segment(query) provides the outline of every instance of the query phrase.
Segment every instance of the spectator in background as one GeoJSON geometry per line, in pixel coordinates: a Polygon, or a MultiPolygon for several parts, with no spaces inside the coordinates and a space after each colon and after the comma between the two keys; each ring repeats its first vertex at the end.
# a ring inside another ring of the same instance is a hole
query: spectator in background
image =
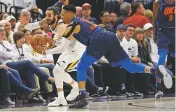
{"type": "Polygon", "coordinates": [[[56,2],[53,6],[57,8],[59,15],[61,12],[62,8],[64,5],[68,5],[69,4],[69,0],[58,0],[58,2],[56,2]]]}
{"type": "Polygon", "coordinates": [[[146,9],[144,13],[144,14],[152,23],[153,19],[153,12],[151,10],[147,9],[146,9]]]}
{"type": "Polygon", "coordinates": [[[10,21],[11,27],[11,29],[14,33],[14,29],[16,25],[16,18],[15,17],[10,15],[10,17],[9,15],[6,19],[9,23],[10,21]]]}
{"type": "MultiPolygon", "coordinates": [[[[138,27],[138,28],[135,29],[135,38],[138,44],[138,55],[141,61],[141,63],[143,63],[152,67],[154,66],[149,53],[148,49],[149,45],[145,40],[144,35],[144,31],[143,29],[138,27]]],[[[137,83],[136,86],[140,92],[141,92],[147,95],[152,94],[154,94],[154,92],[151,92],[150,87],[151,83],[150,79],[151,81],[151,77],[153,77],[154,80],[155,78],[155,76],[147,73],[141,73],[144,75],[138,74],[136,78],[137,79],[137,83]]]]}
{"type": "Polygon", "coordinates": [[[124,20],[123,24],[132,24],[136,26],[136,27],[140,27],[143,28],[143,26],[147,23],[151,23],[151,21],[146,17],[144,15],[145,8],[144,7],[141,3],[137,2],[137,3],[132,4],[132,16],[128,18],[125,20],[124,20]]]}
{"type": "Polygon", "coordinates": [[[13,33],[11,25],[7,20],[4,25],[4,28],[6,33],[6,37],[7,41],[9,41],[12,45],[14,43],[13,38],[14,31],[13,33]]]}
{"type": "Polygon", "coordinates": [[[111,12],[110,15],[110,27],[112,30],[115,26],[116,21],[117,23],[118,18],[115,12],[111,12]]]}
{"type": "Polygon", "coordinates": [[[116,31],[116,35],[118,38],[120,42],[121,43],[123,39],[126,35],[126,30],[127,30],[125,25],[121,24],[117,26],[116,31]]]}
{"type": "Polygon", "coordinates": [[[8,18],[8,13],[6,12],[2,12],[0,15],[0,22],[2,20],[6,20],[7,16],[8,18]]]}
{"type": "Polygon", "coordinates": [[[150,23],[146,23],[148,24],[145,24],[143,29],[144,31],[144,33],[145,41],[149,44],[148,49],[149,52],[152,60],[152,62],[157,63],[158,63],[159,56],[158,55],[158,49],[157,45],[154,40],[153,27],[154,26],[150,23]]]}
{"type": "Polygon", "coordinates": [[[115,32],[114,28],[112,29],[111,30],[110,16],[109,12],[104,10],[104,12],[103,10],[100,14],[101,24],[99,24],[99,26],[107,30],[115,32]]]}
{"type": "Polygon", "coordinates": [[[30,10],[31,12],[31,20],[32,24],[34,22],[36,22],[41,20],[40,14],[41,15],[39,12],[39,10],[37,6],[33,6],[33,8],[32,6],[30,10]]]}
{"type": "Polygon", "coordinates": [[[80,6],[76,6],[76,17],[77,17],[81,18],[82,16],[82,8],[80,6]]]}
{"type": "Polygon", "coordinates": [[[118,19],[115,24],[115,28],[116,27],[120,24],[122,24],[124,20],[130,16],[132,12],[131,5],[130,3],[125,2],[121,4],[120,9],[121,14],[119,18],[118,16],[118,19]]]}
{"type": "Polygon", "coordinates": [[[90,4],[86,3],[85,2],[82,6],[82,19],[83,19],[96,23],[94,24],[98,24],[98,22],[95,18],[91,17],[91,10],[92,6],[90,4]]]}

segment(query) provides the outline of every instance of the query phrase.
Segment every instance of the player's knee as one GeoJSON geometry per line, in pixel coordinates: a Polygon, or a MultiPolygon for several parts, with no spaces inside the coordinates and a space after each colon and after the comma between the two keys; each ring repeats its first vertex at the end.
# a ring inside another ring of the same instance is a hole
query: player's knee
{"type": "Polygon", "coordinates": [[[87,70],[89,66],[85,65],[87,64],[79,63],[77,67],[77,70],[80,71],[87,71],[87,70]]]}
{"type": "Polygon", "coordinates": [[[53,70],[53,74],[56,75],[56,74],[60,74],[64,69],[62,69],[62,67],[56,64],[56,65],[53,70]]]}

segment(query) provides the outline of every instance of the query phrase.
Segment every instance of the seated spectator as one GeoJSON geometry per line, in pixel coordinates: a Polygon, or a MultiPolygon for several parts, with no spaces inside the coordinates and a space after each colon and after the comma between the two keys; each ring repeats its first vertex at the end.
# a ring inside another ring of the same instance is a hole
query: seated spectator
{"type": "Polygon", "coordinates": [[[121,44],[123,39],[126,35],[126,30],[127,30],[125,25],[121,24],[117,26],[116,31],[116,35],[120,42],[121,44]]]}
{"type": "Polygon", "coordinates": [[[6,36],[6,40],[10,42],[9,43],[13,44],[14,43],[13,38],[14,31],[13,33],[11,25],[6,19],[6,21],[3,26],[5,30],[6,36]]]}
{"type": "Polygon", "coordinates": [[[78,6],[76,6],[76,17],[77,17],[81,18],[82,16],[82,7],[78,6]]]}
{"type": "Polygon", "coordinates": [[[14,33],[14,29],[16,24],[16,18],[15,17],[10,15],[10,17],[9,15],[6,19],[11,25],[11,29],[14,33]]]}
{"type": "Polygon", "coordinates": [[[47,23],[47,19],[46,18],[39,22],[31,23],[30,24],[31,16],[30,12],[26,9],[22,9],[20,15],[20,21],[16,23],[16,25],[14,31],[14,32],[19,31],[23,31],[25,29],[31,31],[35,29],[39,28],[45,24],[47,23]]]}
{"type": "Polygon", "coordinates": [[[146,17],[144,15],[145,8],[144,7],[141,3],[137,2],[133,4],[132,5],[132,16],[128,18],[125,20],[124,20],[123,24],[127,25],[128,24],[132,24],[136,26],[136,27],[140,27],[143,28],[143,26],[147,23],[151,23],[151,21],[146,17]]]}
{"type": "Polygon", "coordinates": [[[111,28],[110,24],[111,26],[110,20],[110,16],[109,12],[104,10],[104,12],[103,10],[100,14],[101,24],[100,22],[99,26],[107,30],[115,32],[114,31],[114,27],[112,30],[111,28]]]}
{"type": "MultiPolygon", "coordinates": [[[[138,44],[138,55],[141,61],[141,63],[143,63],[152,67],[154,66],[149,53],[148,48],[149,45],[146,42],[144,36],[144,30],[141,28],[136,28],[135,31],[135,38],[138,44]]],[[[137,85],[137,87],[139,90],[145,94],[150,94],[150,93],[152,94],[154,93],[151,93],[150,86],[152,82],[151,82],[150,75],[151,75],[151,77],[155,77],[154,75],[149,74],[145,73],[143,76],[143,77],[139,75],[139,76],[137,77],[141,79],[137,85]],[[143,85],[144,87],[141,86],[143,85]],[[144,88],[145,86],[145,90],[144,88]]],[[[155,83],[154,81],[153,83],[155,83]]]]}
{"type": "Polygon", "coordinates": [[[121,14],[118,18],[118,19],[115,24],[115,29],[118,25],[123,24],[123,21],[130,16],[132,11],[131,6],[131,4],[126,2],[125,2],[121,4],[120,9],[121,14]]]}
{"type": "Polygon", "coordinates": [[[6,18],[7,18],[9,14],[6,12],[2,12],[0,15],[0,22],[2,20],[6,20],[6,18]]]}
{"type": "Polygon", "coordinates": [[[151,23],[146,23],[148,24],[145,24],[143,29],[144,31],[144,36],[147,43],[149,44],[148,49],[149,52],[152,60],[152,62],[157,63],[158,63],[159,56],[158,53],[158,48],[156,42],[154,41],[153,26],[151,23]]]}
{"type": "Polygon", "coordinates": [[[152,10],[146,9],[144,13],[144,14],[150,21],[151,23],[153,20],[153,12],[151,11],[152,10]]]}
{"type": "MultiPolygon", "coordinates": [[[[4,85],[6,81],[6,83],[10,83],[8,84],[6,84],[10,86],[11,92],[13,92],[17,94],[15,95],[23,101],[31,99],[33,96],[39,92],[39,89],[32,89],[26,86],[22,83],[22,80],[18,72],[18,71],[15,70],[10,68],[5,65],[0,65],[0,69],[4,69],[4,71],[6,74],[8,78],[8,80],[0,81],[3,82],[4,85]]],[[[4,100],[7,101],[9,100],[4,100]]]]}
{"type": "Polygon", "coordinates": [[[95,18],[91,17],[91,10],[92,6],[90,4],[86,3],[85,2],[82,6],[82,19],[83,19],[96,23],[94,24],[98,24],[98,22],[95,18]]]}
{"type": "MultiPolygon", "coordinates": [[[[28,36],[24,38],[24,34],[23,32],[15,32],[13,37],[14,39],[14,43],[15,43],[13,51],[16,54],[24,55],[24,59],[22,60],[29,60],[36,64],[39,67],[43,67],[48,68],[48,69],[50,72],[50,76],[54,77],[53,73],[54,65],[52,62],[54,61],[50,59],[51,60],[47,59],[47,56],[44,56],[37,53],[32,49],[29,48],[31,48],[30,43],[30,38],[31,38],[29,34],[28,36]],[[25,38],[25,41],[29,44],[25,44],[24,46],[24,40],[25,38]],[[34,55],[35,54],[37,55],[34,55]]],[[[27,32],[28,34],[30,33],[28,32],[27,32]]],[[[51,55],[50,57],[52,57],[51,55]]]]}
{"type": "Polygon", "coordinates": [[[110,23],[110,27],[112,30],[115,26],[116,21],[117,23],[118,18],[115,12],[111,12],[110,15],[110,21],[111,25],[110,23]]]}
{"type": "Polygon", "coordinates": [[[35,88],[34,81],[35,83],[34,78],[34,72],[43,82],[48,81],[52,83],[54,82],[54,78],[53,78],[49,76],[41,70],[35,65],[32,62],[28,61],[18,61],[21,57],[22,59],[24,55],[16,54],[14,54],[12,50],[13,48],[11,44],[7,41],[2,40],[4,39],[2,35],[2,31],[4,30],[1,26],[0,28],[0,62],[7,65],[9,67],[13,69],[18,70],[21,76],[25,77],[25,78],[28,83],[29,87],[34,88],[35,88]]]}
{"type": "Polygon", "coordinates": [[[39,10],[37,6],[32,6],[30,10],[31,12],[31,21],[32,23],[42,20],[40,16],[42,15],[39,13],[39,10]]]}

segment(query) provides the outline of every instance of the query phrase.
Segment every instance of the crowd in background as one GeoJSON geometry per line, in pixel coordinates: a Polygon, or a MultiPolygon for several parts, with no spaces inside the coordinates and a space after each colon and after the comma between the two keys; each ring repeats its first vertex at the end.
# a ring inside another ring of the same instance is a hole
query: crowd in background
{"type": "MultiPolygon", "coordinates": [[[[26,103],[30,101],[46,102],[47,98],[56,96],[56,88],[54,82],[53,70],[58,58],[60,54],[50,55],[44,55],[43,49],[49,49],[56,45],[55,30],[56,26],[41,25],[45,14],[36,4],[36,0],[30,0],[20,1],[20,3],[15,3],[20,0],[1,0],[7,7],[0,6],[0,28],[0,97],[1,97],[0,104],[7,104],[12,105],[16,103],[10,99],[11,93],[15,93],[18,99],[20,99],[26,103]],[[22,7],[23,9],[16,11],[9,11],[12,6],[22,7]],[[47,94],[44,98],[43,93],[52,93],[55,95],[51,95],[47,94]],[[19,13],[18,17],[13,14],[19,13]]],[[[80,6],[76,6],[76,16],[95,23],[106,30],[115,33],[125,51],[134,63],[143,63],[152,67],[157,65],[158,59],[157,37],[153,30],[156,26],[153,26],[153,15],[152,6],[153,0],[104,0],[104,9],[98,14],[98,18],[90,16],[94,6],[92,6],[88,1],[80,6]]],[[[103,57],[87,71],[91,74],[87,82],[87,91],[90,96],[102,96],[96,92],[101,87],[109,86],[108,92],[104,96],[114,95],[124,97],[128,97],[148,95],[154,95],[156,88],[156,78],[153,74],[146,73],[142,75],[130,73],[121,67],[115,67],[119,70],[115,72],[107,60],[103,57]]],[[[175,51],[174,46],[170,44],[170,51],[167,58],[166,63],[168,70],[172,71],[172,73],[175,73],[175,56],[174,58],[175,51]]],[[[61,12],[63,5],[69,4],[68,0],[60,0],[51,6],[57,8],[58,12],[61,12]]],[[[75,79],[76,75],[75,72],[70,72],[71,76],[75,79]]],[[[55,11],[49,16],[55,15],[55,11]]],[[[165,87],[163,86],[162,90],[165,91],[165,87]]]]}

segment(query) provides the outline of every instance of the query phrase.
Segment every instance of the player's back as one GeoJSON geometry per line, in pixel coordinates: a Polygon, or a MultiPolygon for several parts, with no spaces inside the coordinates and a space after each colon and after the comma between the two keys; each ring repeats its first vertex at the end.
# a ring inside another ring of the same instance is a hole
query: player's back
{"type": "Polygon", "coordinates": [[[175,5],[175,0],[160,0],[160,4],[159,19],[159,27],[162,28],[175,28],[175,16],[176,12],[175,5]]]}
{"type": "Polygon", "coordinates": [[[105,31],[100,27],[98,26],[94,23],[83,19],[77,18],[76,18],[72,21],[78,23],[80,26],[80,32],[76,34],[73,34],[73,35],[78,41],[87,46],[89,43],[92,37],[90,36],[94,34],[94,33],[99,31],[100,32],[105,31]]]}

